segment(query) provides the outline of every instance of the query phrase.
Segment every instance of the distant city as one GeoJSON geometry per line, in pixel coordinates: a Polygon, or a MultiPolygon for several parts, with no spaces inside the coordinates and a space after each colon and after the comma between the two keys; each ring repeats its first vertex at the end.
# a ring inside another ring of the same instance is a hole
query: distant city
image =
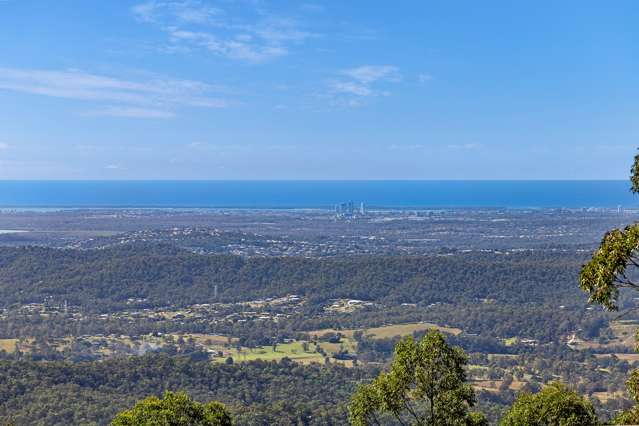
{"type": "Polygon", "coordinates": [[[358,216],[366,216],[366,207],[364,202],[360,202],[358,207],[356,208],[354,201],[349,201],[344,203],[336,204],[334,208],[335,216],[338,218],[352,218],[358,216]]]}

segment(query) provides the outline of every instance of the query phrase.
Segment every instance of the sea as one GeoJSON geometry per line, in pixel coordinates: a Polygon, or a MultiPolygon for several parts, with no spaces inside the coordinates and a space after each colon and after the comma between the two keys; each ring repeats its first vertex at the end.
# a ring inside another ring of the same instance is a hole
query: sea
{"type": "Polygon", "coordinates": [[[214,208],[237,209],[330,209],[337,204],[351,201],[358,207],[363,202],[367,208],[406,209],[456,208],[509,208],[518,209],[543,208],[634,208],[639,206],[639,198],[630,192],[628,181],[601,180],[559,181],[479,181],[393,180],[341,181],[335,180],[313,181],[119,181],[0,181],[0,209],[91,208],[214,208]]]}

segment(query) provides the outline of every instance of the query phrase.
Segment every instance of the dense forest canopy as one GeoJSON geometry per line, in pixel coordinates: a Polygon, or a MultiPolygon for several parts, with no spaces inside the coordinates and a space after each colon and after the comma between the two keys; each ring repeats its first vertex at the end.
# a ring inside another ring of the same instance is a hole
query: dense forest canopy
{"type": "Polygon", "coordinates": [[[55,362],[45,363],[0,361],[0,418],[19,424],[107,424],[118,412],[132,407],[136,401],[151,395],[160,395],[166,390],[187,392],[198,401],[218,400],[226,404],[239,424],[271,424],[292,425],[307,422],[312,417],[321,423],[324,418],[327,424],[345,424],[347,420],[347,403],[356,383],[370,374],[363,370],[315,365],[304,366],[285,360],[279,363],[258,361],[234,365],[214,365],[207,361],[200,362],[163,356],[146,356],[95,363],[77,363],[55,362]]]}
{"type": "Polygon", "coordinates": [[[297,258],[243,258],[235,256],[201,255],[166,246],[148,246],[133,245],[103,250],[65,250],[45,248],[0,248],[0,299],[5,306],[15,303],[42,302],[46,297],[82,306],[90,310],[122,307],[128,298],[146,298],[149,306],[182,305],[220,301],[237,301],[292,294],[299,294],[320,301],[345,297],[389,303],[459,303],[490,299],[507,303],[541,303],[574,304],[583,302],[576,285],[579,267],[584,259],[580,254],[561,252],[552,253],[528,251],[506,254],[475,252],[425,256],[368,256],[321,259],[297,258]]]}

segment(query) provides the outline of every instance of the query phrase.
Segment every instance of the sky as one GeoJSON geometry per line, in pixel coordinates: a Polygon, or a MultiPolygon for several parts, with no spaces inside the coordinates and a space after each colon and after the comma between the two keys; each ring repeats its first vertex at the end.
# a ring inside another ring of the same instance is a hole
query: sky
{"type": "Polygon", "coordinates": [[[0,179],[556,179],[626,179],[639,141],[639,3],[633,0],[601,1],[407,1],[334,0],[325,2],[240,0],[55,0],[0,0],[0,179]]]}

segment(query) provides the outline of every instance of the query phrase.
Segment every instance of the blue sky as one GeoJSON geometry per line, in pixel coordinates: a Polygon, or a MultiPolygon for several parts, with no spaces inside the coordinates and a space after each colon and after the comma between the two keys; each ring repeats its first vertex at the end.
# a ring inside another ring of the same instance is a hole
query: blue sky
{"type": "Polygon", "coordinates": [[[0,0],[0,179],[625,179],[639,138],[639,4],[634,1],[427,1],[374,2],[362,0],[321,2],[240,0],[73,1],[0,0]]]}

